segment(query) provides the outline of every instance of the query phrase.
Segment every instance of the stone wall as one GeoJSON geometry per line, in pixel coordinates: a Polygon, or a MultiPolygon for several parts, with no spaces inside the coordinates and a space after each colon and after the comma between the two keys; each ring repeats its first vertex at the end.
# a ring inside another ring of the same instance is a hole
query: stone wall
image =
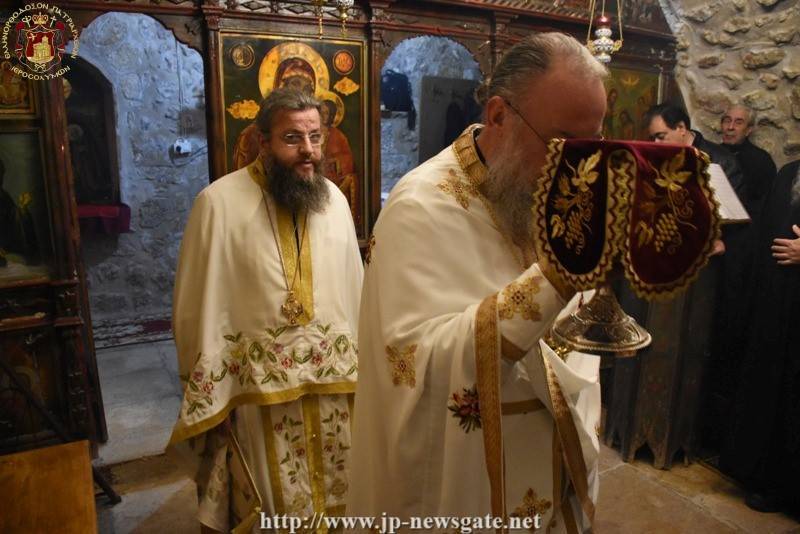
{"type": "Polygon", "coordinates": [[[800,157],[800,4],[795,0],[660,0],[672,30],[678,38],[676,76],[694,124],[703,133],[714,140],[719,140],[720,116],[730,103],[741,103],[757,112],[758,122],[751,139],[771,154],[779,166],[800,157]]]}
{"type": "Polygon", "coordinates": [[[408,75],[412,90],[412,96],[417,114],[416,129],[408,130],[405,113],[392,113],[382,119],[381,130],[381,151],[382,193],[384,198],[399,179],[406,173],[418,165],[419,154],[420,98],[422,78],[426,76],[435,76],[474,80],[482,80],[482,74],[478,64],[467,49],[462,45],[450,39],[442,37],[421,36],[405,40],[398,44],[387,59],[382,70],[391,69],[408,75]]]}
{"type": "Polygon", "coordinates": [[[86,266],[91,310],[96,342],[99,346],[147,338],[148,324],[167,326],[171,313],[171,298],[180,239],[194,197],[208,182],[208,168],[202,59],[199,53],[177,42],[172,33],[151,17],[139,14],[107,13],[94,20],[81,34],[79,56],[97,67],[113,86],[120,182],[120,200],[131,207],[131,232],[117,236],[82,235],[82,255],[86,266]],[[189,157],[173,154],[172,145],[180,135],[190,139],[193,149],[189,157]]]}

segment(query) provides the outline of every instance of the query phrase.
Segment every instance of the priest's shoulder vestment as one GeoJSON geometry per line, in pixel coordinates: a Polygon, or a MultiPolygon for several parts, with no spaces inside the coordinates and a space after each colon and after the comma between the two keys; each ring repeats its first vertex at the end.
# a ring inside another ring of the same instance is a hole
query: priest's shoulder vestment
{"type": "Polygon", "coordinates": [[[538,516],[551,531],[571,531],[591,523],[596,495],[598,443],[595,427],[599,420],[599,388],[596,357],[573,353],[564,361],[540,340],[566,304],[546,274],[498,231],[495,213],[478,188],[488,172],[476,153],[472,126],[451,146],[404,177],[394,189],[382,211],[370,242],[360,316],[360,377],[356,395],[353,473],[347,515],[448,516],[538,516]]]}

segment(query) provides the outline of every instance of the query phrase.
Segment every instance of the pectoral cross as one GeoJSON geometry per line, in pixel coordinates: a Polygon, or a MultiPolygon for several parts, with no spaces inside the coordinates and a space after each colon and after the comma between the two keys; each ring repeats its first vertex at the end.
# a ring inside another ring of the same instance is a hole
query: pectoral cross
{"type": "Polygon", "coordinates": [[[296,325],[298,317],[300,317],[303,313],[303,305],[296,298],[293,291],[290,291],[288,296],[281,308],[281,313],[288,320],[290,325],[296,325]]]}

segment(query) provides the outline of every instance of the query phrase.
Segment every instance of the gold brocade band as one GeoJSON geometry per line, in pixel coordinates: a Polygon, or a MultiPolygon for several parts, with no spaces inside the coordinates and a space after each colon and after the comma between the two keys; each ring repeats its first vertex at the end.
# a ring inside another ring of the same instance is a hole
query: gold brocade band
{"type": "Polygon", "coordinates": [[[270,486],[272,490],[272,497],[276,514],[282,514],[286,513],[285,502],[283,495],[282,486],[280,478],[280,471],[274,436],[274,427],[271,416],[271,406],[262,406],[260,411],[262,416],[262,427],[264,434],[264,440],[268,465],[270,486]]]}
{"type": "Polygon", "coordinates": [[[169,442],[169,446],[203,433],[216,426],[225,419],[230,412],[237,407],[245,404],[268,405],[290,402],[310,394],[347,394],[355,392],[356,382],[337,382],[335,383],[306,383],[291,389],[272,392],[261,392],[245,393],[229,399],[225,407],[215,414],[190,425],[182,426],[180,419],[174,430],[169,442]]]}
{"type": "MultiPolygon", "coordinates": [[[[303,224],[303,220],[298,216],[298,226],[296,235],[292,214],[283,207],[276,205],[278,225],[278,231],[286,272],[287,283],[291,285],[296,280],[291,287],[302,305],[302,312],[297,319],[297,325],[307,325],[314,317],[313,288],[313,276],[311,264],[311,238],[303,224]],[[297,244],[300,239],[301,247],[298,260],[297,244]],[[305,234],[305,238],[298,237],[305,234]],[[300,269],[299,274],[296,269],[300,269]]],[[[308,224],[307,218],[303,218],[306,224],[308,224]]]]}
{"type": "Polygon", "coordinates": [[[581,534],[578,528],[572,505],[572,496],[574,496],[574,490],[573,492],[571,484],[567,489],[567,493],[562,505],[562,515],[564,519],[567,534],[581,534]]]}
{"type": "MultiPolygon", "coordinates": [[[[326,497],[322,451],[320,446],[321,442],[321,431],[319,397],[315,396],[307,396],[302,399],[302,407],[306,445],[308,449],[306,457],[312,496],[313,509],[315,514],[320,514],[325,511],[326,497]]],[[[317,532],[327,532],[327,527],[323,526],[317,532]]]]}
{"type": "MultiPolygon", "coordinates": [[[[297,240],[291,213],[281,206],[276,205],[278,232],[281,240],[278,245],[281,249],[287,283],[291,286],[299,264],[300,271],[297,276],[298,280],[293,288],[303,308],[303,312],[298,318],[297,323],[303,325],[307,324],[314,318],[313,293],[313,279],[311,263],[311,241],[310,236],[300,240],[302,244],[298,263],[297,240]]],[[[246,167],[252,180],[263,189],[267,189],[268,179],[259,158],[246,167]]],[[[304,227],[298,227],[299,237],[308,230],[304,227]]]]}
{"type": "Polygon", "coordinates": [[[501,406],[499,390],[499,346],[497,322],[497,293],[484,299],[478,308],[475,321],[475,346],[478,396],[480,400],[480,406],[485,458],[491,492],[491,509],[494,517],[506,517],[505,498],[505,488],[503,468],[503,449],[501,419],[501,406]]]}
{"type": "Polygon", "coordinates": [[[551,520],[547,527],[548,534],[554,526],[559,513],[561,511],[564,488],[563,483],[563,472],[562,455],[560,443],[555,425],[555,421],[553,421],[552,434],[552,448],[551,452],[552,470],[552,486],[553,506],[551,520]]]}
{"type": "Polygon", "coordinates": [[[545,370],[546,380],[553,408],[553,415],[556,423],[556,427],[563,451],[571,483],[580,504],[590,523],[594,523],[595,508],[588,491],[588,476],[580,442],[573,417],[562,392],[556,376],[543,352],[542,359],[545,370]]]}

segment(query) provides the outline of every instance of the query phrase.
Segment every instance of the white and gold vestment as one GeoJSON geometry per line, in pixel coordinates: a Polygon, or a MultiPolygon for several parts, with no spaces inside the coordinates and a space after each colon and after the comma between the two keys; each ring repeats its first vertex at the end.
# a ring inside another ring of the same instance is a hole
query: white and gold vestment
{"type": "Polygon", "coordinates": [[[331,201],[324,211],[295,219],[261,191],[266,179],[260,161],[213,182],[197,196],[184,236],[176,280],[173,322],[180,372],[185,382],[183,402],[169,445],[186,462],[199,488],[199,520],[216,530],[249,529],[258,508],[270,515],[285,513],[302,517],[317,513],[342,514],[349,485],[348,477],[352,399],[357,377],[356,326],[363,269],[348,203],[336,186],[327,181],[331,201]],[[304,308],[297,325],[291,326],[280,310],[287,297],[287,281],[296,280],[293,291],[304,308]],[[232,412],[234,441],[221,424],[232,412]],[[269,203],[276,232],[272,233],[265,201],[269,203]]]}
{"type": "Polygon", "coordinates": [[[455,517],[540,515],[545,532],[580,532],[591,524],[597,492],[598,441],[596,431],[600,413],[598,370],[599,358],[572,352],[564,362],[541,340],[566,304],[544,271],[499,232],[492,209],[478,189],[488,174],[476,151],[472,126],[450,147],[405,176],[393,190],[377,222],[368,255],[359,326],[360,359],[353,441],[353,466],[347,514],[359,516],[448,516],[455,517]]]}

